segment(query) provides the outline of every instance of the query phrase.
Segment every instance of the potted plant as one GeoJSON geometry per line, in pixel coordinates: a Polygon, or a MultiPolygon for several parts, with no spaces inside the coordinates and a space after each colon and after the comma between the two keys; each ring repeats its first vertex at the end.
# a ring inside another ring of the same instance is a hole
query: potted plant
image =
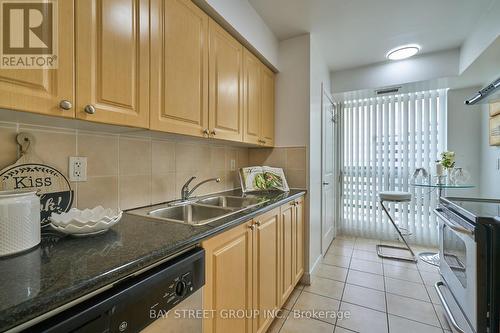
{"type": "Polygon", "coordinates": [[[441,159],[437,161],[436,168],[436,173],[438,178],[438,182],[439,184],[443,184],[443,180],[445,180],[447,176],[443,171],[446,171],[447,174],[449,174],[450,170],[454,168],[455,164],[455,152],[450,151],[446,151],[441,153],[441,156],[440,154],[441,159]]]}

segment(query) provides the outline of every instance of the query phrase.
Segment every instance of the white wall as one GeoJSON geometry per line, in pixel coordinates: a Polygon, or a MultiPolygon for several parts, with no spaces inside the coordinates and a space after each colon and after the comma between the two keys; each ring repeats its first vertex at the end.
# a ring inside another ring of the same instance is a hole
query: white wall
{"type": "Polygon", "coordinates": [[[496,0],[492,0],[490,4],[489,8],[485,9],[474,30],[469,35],[461,47],[460,56],[460,74],[464,72],[483,52],[500,34],[500,1],[496,0]]]}
{"type": "Polygon", "coordinates": [[[256,11],[247,0],[206,0],[207,3],[214,9],[230,24],[259,52],[275,67],[278,68],[278,40],[256,11]]]}
{"type": "Polygon", "coordinates": [[[276,147],[306,146],[308,154],[307,171],[308,177],[307,181],[308,199],[306,204],[307,228],[306,237],[308,241],[307,248],[307,271],[311,272],[321,255],[321,94],[322,96],[321,85],[324,84],[327,91],[331,90],[329,70],[325,60],[318,49],[314,36],[305,34],[279,42],[279,64],[280,72],[277,76],[276,87],[276,112],[275,143],[276,147]]]}
{"type": "Polygon", "coordinates": [[[482,128],[481,145],[481,196],[487,198],[500,199],[500,172],[498,163],[500,158],[500,147],[496,146],[489,146],[489,105],[482,105],[481,116],[481,124],[482,128]]]}
{"type": "Polygon", "coordinates": [[[481,177],[481,157],[482,139],[483,135],[481,125],[481,106],[466,106],[463,101],[471,96],[481,88],[479,87],[471,87],[467,88],[454,90],[449,90],[447,103],[448,107],[447,114],[447,150],[456,152],[456,166],[465,168],[471,175],[470,183],[477,185],[474,189],[448,191],[447,195],[475,197],[479,195],[480,191],[481,177]]]}
{"type": "Polygon", "coordinates": [[[310,114],[309,131],[310,135],[309,144],[309,222],[309,240],[310,244],[309,249],[309,269],[312,270],[313,266],[317,262],[321,255],[321,192],[322,188],[321,181],[321,145],[322,135],[321,112],[322,84],[327,92],[331,91],[329,68],[323,56],[320,52],[314,35],[311,35],[310,56],[310,114]]]}
{"type": "Polygon", "coordinates": [[[303,146],[307,146],[309,141],[309,101],[310,39],[308,34],[284,40],[279,43],[279,64],[280,71],[277,75],[276,82],[275,143],[276,147],[303,146]]]}
{"type": "Polygon", "coordinates": [[[454,49],[445,51],[428,54],[400,61],[392,61],[340,71],[332,72],[331,75],[332,88],[334,93],[342,92],[355,91],[365,89],[374,89],[389,86],[394,86],[414,82],[430,80],[444,77],[458,75],[459,61],[459,49],[454,49]]]}

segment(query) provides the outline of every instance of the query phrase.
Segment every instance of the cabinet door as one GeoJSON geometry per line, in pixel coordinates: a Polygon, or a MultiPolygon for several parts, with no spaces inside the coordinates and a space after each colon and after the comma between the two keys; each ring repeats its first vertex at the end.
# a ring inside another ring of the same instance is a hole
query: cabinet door
{"type": "Polygon", "coordinates": [[[294,281],[296,285],[301,278],[304,272],[304,198],[302,197],[297,200],[296,201],[294,219],[294,237],[295,261],[294,265],[295,269],[294,281]]]}
{"type": "Polygon", "coordinates": [[[250,333],[252,329],[252,320],[243,318],[228,318],[229,310],[250,312],[252,305],[252,294],[253,234],[248,222],[207,240],[201,243],[206,252],[206,283],[204,287],[203,310],[214,310],[213,316],[204,320],[203,329],[205,333],[231,333],[235,332],[250,333]]]}
{"type": "Polygon", "coordinates": [[[208,133],[208,16],[189,0],[152,0],[151,23],[151,53],[151,73],[152,77],[151,94],[151,116],[150,125],[151,129],[201,137],[208,133]]]}
{"type": "Polygon", "coordinates": [[[243,141],[243,46],[227,32],[214,21],[210,19],[209,26],[209,122],[210,135],[215,138],[236,141],[243,141]]]}
{"type": "Polygon", "coordinates": [[[279,309],[280,305],[279,286],[279,282],[278,278],[279,274],[279,224],[280,210],[277,208],[262,215],[256,218],[255,242],[254,259],[254,294],[253,309],[258,310],[259,316],[256,316],[254,323],[254,332],[265,332],[271,323],[273,318],[270,315],[271,311],[279,309]]]}
{"type": "Polygon", "coordinates": [[[273,147],[274,143],[274,127],[275,105],[275,74],[268,68],[264,65],[262,65],[262,105],[261,128],[261,136],[262,144],[273,147]]]}
{"type": "Polygon", "coordinates": [[[261,118],[262,100],[261,77],[261,62],[245,48],[244,53],[244,128],[243,139],[245,143],[260,144],[261,136],[261,118]]]}
{"type": "Polygon", "coordinates": [[[294,213],[294,207],[293,202],[281,206],[280,233],[280,257],[281,261],[280,266],[280,288],[281,306],[285,303],[287,299],[294,287],[295,270],[294,265],[294,240],[293,233],[295,228],[293,227],[294,213]]]}
{"type": "Polygon", "coordinates": [[[57,69],[0,69],[0,108],[31,112],[64,117],[75,117],[74,106],[68,110],[61,109],[59,105],[61,101],[66,100],[74,105],[74,77],[73,73],[74,55],[74,17],[73,13],[74,9],[73,1],[57,1],[58,32],[58,65],[57,69]]]}
{"type": "Polygon", "coordinates": [[[109,0],[105,1],[91,0],[84,1],[74,1],[77,5],[76,10],[77,31],[76,38],[76,87],[77,95],[76,112],[77,118],[92,121],[113,124],[148,128],[149,122],[149,0],[109,0]]]}

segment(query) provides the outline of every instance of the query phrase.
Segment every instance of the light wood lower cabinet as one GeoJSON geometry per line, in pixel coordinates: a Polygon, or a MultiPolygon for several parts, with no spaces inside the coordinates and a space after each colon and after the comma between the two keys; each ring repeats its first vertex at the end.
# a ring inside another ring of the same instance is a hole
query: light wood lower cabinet
{"type": "Polygon", "coordinates": [[[280,266],[280,290],[281,306],[285,303],[296,285],[300,280],[304,272],[304,199],[302,197],[285,205],[281,206],[280,234],[281,242],[280,240],[282,254],[280,257],[281,261],[280,266]]]}
{"type": "Polygon", "coordinates": [[[132,0],[128,1],[116,0],[99,1],[95,0],[75,1],[76,7],[76,88],[77,92],[76,113],[77,118],[86,120],[111,124],[148,128],[150,111],[149,104],[149,9],[149,0],[132,0]]]}
{"type": "Polygon", "coordinates": [[[252,321],[245,318],[229,318],[229,310],[250,311],[252,307],[253,287],[254,238],[253,221],[250,221],[203,242],[201,246],[205,249],[206,261],[206,282],[204,288],[203,302],[204,310],[213,310],[213,315],[203,321],[203,329],[204,333],[243,332],[252,333],[252,321]]]}
{"type": "Polygon", "coordinates": [[[204,320],[203,333],[225,333],[242,332],[261,333],[266,332],[273,320],[272,314],[282,306],[304,272],[303,259],[303,218],[298,219],[302,211],[302,199],[298,199],[263,214],[245,223],[207,240],[201,243],[206,252],[206,283],[204,289],[204,310],[213,311],[213,316],[204,320]],[[230,311],[236,311],[247,316],[243,318],[224,318],[230,311]]]}
{"type": "Polygon", "coordinates": [[[7,109],[23,111],[62,117],[75,118],[74,97],[74,76],[73,72],[74,64],[74,5],[73,1],[57,1],[58,33],[58,69],[0,69],[0,109],[7,109]],[[69,102],[73,105],[66,110],[60,107],[60,102],[64,100],[69,102]]]}
{"type": "Polygon", "coordinates": [[[261,333],[266,331],[273,319],[271,311],[280,309],[279,288],[279,260],[280,256],[279,241],[279,209],[274,209],[260,216],[255,219],[254,244],[255,248],[254,250],[253,301],[253,309],[258,310],[258,315],[255,316],[253,332],[261,333]]]}
{"type": "Polygon", "coordinates": [[[284,304],[293,290],[294,286],[295,274],[294,266],[293,265],[295,261],[294,254],[295,256],[294,245],[294,231],[295,229],[293,225],[295,212],[294,201],[281,206],[280,233],[280,247],[281,251],[280,262],[280,300],[281,304],[284,304]]]}
{"type": "Polygon", "coordinates": [[[293,246],[295,250],[294,260],[294,283],[297,284],[300,280],[304,272],[304,207],[304,198],[302,197],[295,201],[294,209],[295,208],[293,223],[294,229],[293,235],[294,239],[293,246]]]}

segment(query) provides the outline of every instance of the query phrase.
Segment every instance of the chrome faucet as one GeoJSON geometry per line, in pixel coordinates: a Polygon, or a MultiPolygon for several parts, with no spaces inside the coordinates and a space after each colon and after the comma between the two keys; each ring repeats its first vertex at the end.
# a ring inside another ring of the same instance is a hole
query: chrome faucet
{"type": "Polygon", "coordinates": [[[184,184],[181,190],[181,197],[183,201],[188,200],[192,193],[201,185],[208,182],[213,181],[214,181],[218,183],[222,180],[219,178],[211,178],[203,181],[194,186],[190,191],[189,188],[189,184],[197,177],[193,176],[184,184]]]}

